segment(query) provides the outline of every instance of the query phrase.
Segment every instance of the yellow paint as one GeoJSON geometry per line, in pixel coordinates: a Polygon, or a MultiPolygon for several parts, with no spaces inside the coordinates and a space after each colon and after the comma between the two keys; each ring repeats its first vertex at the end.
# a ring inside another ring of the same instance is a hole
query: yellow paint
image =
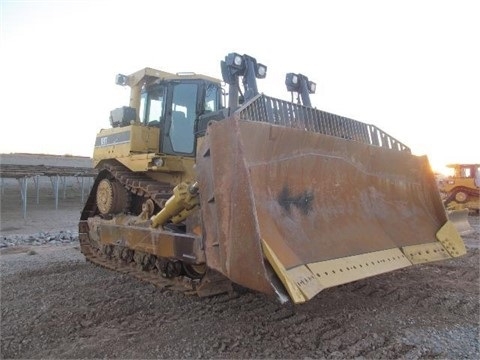
{"type": "Polygon", "coordinates": [[[285,287],[291,298],[294,303],[304,303],[307,299],[293,281],[289,277],[284,267],[281,263],[277,256],[274,254],[272,250],[264,240],[262,240],[262,245],[263,251],[269,262],[285,287]]]}
{"type": "Polygon", "coordinates": [[[317,294],[325,288],[318,280],[317,278],[307,266],[303,265],[287,270],[287,275],[291,280],[300,290],[303,294],[306,299],[311,299],[317,294]]]}
{"type": "Polygon", "coordinates": [[[434,261],[442,260],[447,259],[451,257],[445,249],[440,242],[434,242],[425,244],[408,246],[402,247],[402,250],[407,258],[414,264],[424,263],[434,261]]]}
{"type": "Polygon", "coordinates": [[[312,298],[326,288],[335,286],[413,265],[402,252],[400,249],[396,248],[364,254],[302,265],[287,270],[280,261],[266,242],[262,240],[262,246],[264,254],[285,287],[291,298],[294,303],[302,303],[312,298]]]}
{"type": "Polygon", "coordinates": [[[115,128],[103,129],[97,134],[97,144],[94,149],[93,159],[95,167],[100,160],[116,158],[126,157],[133,153],[158,153],[159,147],[160,129],[153,127],[149,127],[138,124],[133,124],[128,126],[115,128]],[[129,137],[120,143],[116,144],[108,144],[102,147],[102,139],[107,139],[112,136],[125,134],[129,132],[129,137]]]}
{"type": "Polygon", "coordinates": [[[457,257],[466,254],[466,249],[464,243],[457,230],[455,226],[451,221],[447,221],[437,233],[436,236],[437,238],[444,247],[449,254],[453,257],[457,257]]]}
{"type": "Polygon", "coordinates": [[[317,278],[320,284],[325,288],[339,285],[369,277],[391,271],[406,267],[412,264],[398,248],[391,249],[379,251],[320,262],[307,264],[308,267],[317,278]]]}

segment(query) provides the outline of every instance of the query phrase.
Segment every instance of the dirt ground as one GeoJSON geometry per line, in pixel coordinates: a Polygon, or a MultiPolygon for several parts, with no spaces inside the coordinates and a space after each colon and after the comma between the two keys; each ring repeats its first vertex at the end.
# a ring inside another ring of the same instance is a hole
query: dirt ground
{"type": "MultiPolygon", "coordinates": [[[[480,287],[479,217],[469,217],[477,232],[465,238],[468,246],[468,255],[456,259],[416,266],[326,290],[305,305],[296,306],[279,304],[275,299],[241,289],[234,295],[222,295],[209,298],[199,298],[159,289],[123,274],[118,274],[85,262],[76,241],[65,245],[32,246],[28,244],[0,249],[1,301],[0,359],[53,358],[57,359],[102,358],[142,359],[149,358],[270,358],[295,359],[324,358],[347,359],[353,358],[378,359],[480,359],[480,287]]],[[[81,204],[80,194],[72,180],[56,211],[51,191],[46,185],[38,206],[32,196],[26,221],[22,217],[19,191],[15,182],[10,183],[1,198],[1,236],[5,238],[25,234],[34,236],[42,231],[76,230],[81,204]]]]}

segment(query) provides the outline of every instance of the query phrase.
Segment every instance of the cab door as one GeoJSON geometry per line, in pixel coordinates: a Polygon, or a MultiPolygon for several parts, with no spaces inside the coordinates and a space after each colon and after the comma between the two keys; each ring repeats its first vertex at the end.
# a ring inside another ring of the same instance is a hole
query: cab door
{"type": "Polygon", "coordinates": [[[197,107],[198,83],[175,82],[170,84],[168,91],[169,105],[166,110],[164,127],[162,132],[161,151],[166,154],[186,156],[194,156],[195,143],[194,128],[195,122],[197,115],[197,107]]]}

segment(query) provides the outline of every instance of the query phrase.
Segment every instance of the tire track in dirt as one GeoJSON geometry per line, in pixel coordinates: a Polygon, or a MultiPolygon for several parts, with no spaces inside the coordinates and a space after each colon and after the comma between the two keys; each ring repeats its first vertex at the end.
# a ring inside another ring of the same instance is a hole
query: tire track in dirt
{"type": "MultiPolygon", "coordinates": [[[[326,290],[305,305],[282,305],[267,296],[239,288],[237,294],[203,298],[187,296],[140,282],[124,274],[119,274],[76,260],[48,262],[37,266],[2,277],[2,336],[0,340],[2,358],[99,358],[308,358],[420,358],[425,357],[474,358],[479,356],[478,341],[479,291],[473,284],[478,278],[480,252],[473,250],[467,256],[448,262],[407,269],[326,290]]],[[[1,256],[0,260],[13,256],[34,261],[36,255],[18,254],[1,256]]]]}

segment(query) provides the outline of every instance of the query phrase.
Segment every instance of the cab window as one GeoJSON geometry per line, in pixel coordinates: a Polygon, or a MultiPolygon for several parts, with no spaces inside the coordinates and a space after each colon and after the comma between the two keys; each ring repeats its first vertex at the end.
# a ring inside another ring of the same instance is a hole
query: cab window
{"type": "Polygon", "coordinates": [[[164,112],[164,108],[165,88],[162,86],[143,94],[142,95],[139,114],[140,119],[145,125],[150,126],[159,126],[162,121],[164,112]]]}
{"type": "Polygon", "coordinates": [[[170,138],[173,150],[173,151],[183,153],[192,153],[194,149],[194,125],[196,116],[197,84],[191,83],[178,83],[173,87],[172,106],[172,111],[170,131],[170,138]]]}
{"type": "Polygon", "coordinates": [[[215,84],[208,84],[206,87],[205,99],[204,108],[204,113],[216,111],[216,110],[220,109],[220,98],[219,87],[215,84]]]}

